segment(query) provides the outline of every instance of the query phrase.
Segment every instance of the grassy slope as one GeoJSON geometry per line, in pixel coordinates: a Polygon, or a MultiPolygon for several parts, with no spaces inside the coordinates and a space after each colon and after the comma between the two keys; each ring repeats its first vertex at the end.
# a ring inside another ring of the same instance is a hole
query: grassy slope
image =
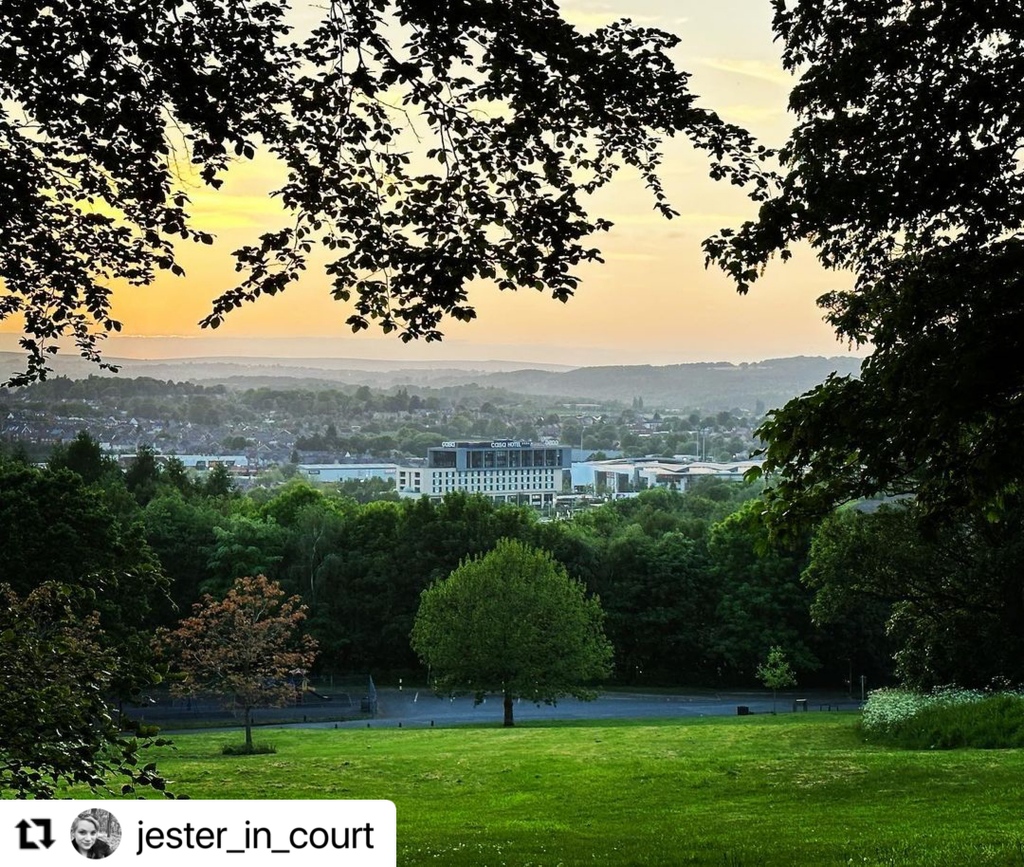
{"type": "Polygon", "coordinates": [[[176,736],[177,749],[158,760],[176,791],[198,798],[385,798],[396,802],[399,822],[399,863],[523,867],[527,865],[766,865],[811,864],[905,865],[1024,864],[1024,751],[900,752],[862,744],[849,715],[810,714],[663,722],[538,725],[510,729],[273,730],[259,733],[278,747],[275,756],[220,757],[219,746],[239,739],[233,733],[176,736]]]}

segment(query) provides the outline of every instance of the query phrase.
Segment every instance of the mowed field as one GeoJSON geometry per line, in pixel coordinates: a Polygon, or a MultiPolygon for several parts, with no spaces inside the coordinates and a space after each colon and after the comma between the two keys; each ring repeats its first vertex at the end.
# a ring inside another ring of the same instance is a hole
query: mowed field
{"type": "Polygon", "coordinates": [[[496,727],[339,730],[259,729],[256,741],[275,745],[275,755],[222,756],[221,746],[240,742],[239,731],[175,735],[175,749],[161,748],[155,757],[175,792],[195,798],[294,799],[390,799],[397,805],[399,864],[531,867],[562,865],[1024,865],[1024,751],[897,751],[866,745],[855,729],[856,714],[811,713],[663,721],[532,724],[506,730],[496,727]]]}

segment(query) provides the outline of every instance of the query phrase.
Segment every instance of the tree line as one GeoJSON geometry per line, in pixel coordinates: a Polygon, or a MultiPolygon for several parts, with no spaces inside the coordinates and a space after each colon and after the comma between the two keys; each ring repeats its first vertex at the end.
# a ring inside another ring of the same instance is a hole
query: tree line
{"type": "Polygon", "coordinates": [[[1024,511],[1008,503],[1004,520],[966,522],[944,533],[929,533],[910,500],[840,511],[785,546],[770,533],[759,488],[708,480],[683,493],[658,488],[576,513],[570,520],[543,521],[529,509],[457,493],[440,501],[361,498],[352,486],[313,486],[301,480],[240,495],[222,468],[197,482],[174,460],[160,467],[145,450],[136,464],[124,472],[85,435],[55,450],[46,467],[29,466],[8,455],[0,463],[0,581],[22,597],[50,580],[79,590],[83,616],[95,611],[111,643],[140,664],[125,670],[122,685],[126,695],[152,675],[145,648],[154,628],[174,626],[207,593],[221,599],[240,575],[265,575],[309,606],[307,629],[320,644],[319,668],[329,673],[423,676],[408,640],[422,590],[507,538],[547,552],[602,602],[607,634],[615,649],[613,678],[621,683],[738,686],[756,683],[756,668],[773,645],[782,647],[805,685],[839,686],[864,674],[875,684],[895,676],[922,686],[950,683],[985,687],[998,678],[1021,682],[1021,580],[1016,572],[1024,511]]]}
{"type": "Polygon", "coordinates": [[[494,504],[482,497],[454,494],[440,502],[379,500],[362,503],[336,489],[315,487],[297,479],[277,488],[238,495],[222,470],[196,483],[173,461],[161,468],[145,450],[133,467],[123,472],[85,436],[55,451],[45,469],[4,460],[0,512],[9,531],[0,545],[0,580],[22,595],[51,579],[85,587],[112,641],[143,653],[146,632],[178,622],[206,592],[221,599],[240,575],[265,575],[309,606],[308,630],[320,644],[319,668],[328,673],[423,676],[408,639],[422,591],[470,558],[487,552],[506,538],[550,552],[557,562],[603,601],[608,636],[616,650],[614,677],[623,683],[749,684],[768,647],[781,643],[807,677],[832,684],[846,668],[840,647],[810,621],[811,591],[800,582],[807,551],[762,554],[753,489],[711,481],[687,493],[654,490],[577,514],[572,520],[542,522],[530,509],[494,504]]]}

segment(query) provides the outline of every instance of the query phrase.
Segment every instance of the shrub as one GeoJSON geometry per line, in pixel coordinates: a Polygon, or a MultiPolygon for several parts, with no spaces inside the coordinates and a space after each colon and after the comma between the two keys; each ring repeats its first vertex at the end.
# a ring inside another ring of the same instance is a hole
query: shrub
{"type": "Polygon", "coordinates": [[[263,743],[246,744],[225,744],[222,748],[222,754],[231,756],[273,754],[277,752],[276,747],[271,744],[263,743]]]}
{"type": "Polygon", "coordinates": [[[862,714],[861,729],[869,740],[910,749],[946,749],[966,747],[990,749],[1024,747],[1024,696],[1015,692],[986,693],[978,691],[947,688],[927,695],[899,689],[879,690],[871,694],[862,714]]]}
{"type": "Polygon", "coordinates": [[[977,691],[952,688],[945,688],[925,694],[902,688],[887,688],[872,691],[863,710],[861,723],[865,732],[872,735],[885,735],[897,732],[912,718],[927,708],[937,704],[956,705],[972,703],[985,697],[985,693],[977,691]]]}

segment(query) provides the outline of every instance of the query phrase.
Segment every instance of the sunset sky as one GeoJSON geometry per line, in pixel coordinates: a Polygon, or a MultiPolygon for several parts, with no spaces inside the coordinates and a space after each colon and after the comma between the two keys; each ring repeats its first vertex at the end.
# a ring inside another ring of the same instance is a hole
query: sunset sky
{"type": "MultiPolygon", "coordinates": [[[[368,334],[353,336],[344,322],[352,309],[329,298],[326,277],[314,271],[287,292],[234,312],[217,332],[203,331],[196,323],[209,312],[210,300],[234,282],[230,251],[277,224],[280,213],[267,195],[280,178],[271,162],[261,159],[232,168],[222,191],[193,193],[195,226],[217,233],[214,247],[181,249],[186,278],[161,277],[154,286],[117,293],[114,312],[126,325],[122,336],[107,341],[105,353],[133,357],[248,354],[416,359],[502,359],[573,364],[630,363],[662,364],[710,360],[751,361],[790,355],[840,355],[847,351],[823,322],[813,300],[825,290],[848,284],[848,275],[822,272],[807,250],[799,250],[791,263],[777,263],[747,297],[739,297],[719,271],[704,271],[700,241],[724,226],[736,226],[753,216],[755,206],[733,188],[707,180],[705,159],[682,142],[669,144],[664,170],[666,189],[680,217],[669,222],[655,213],[637,177],[623,174],[595,198],[593,212],[614,221],[613,231],[596,239],[607,261],[580,271],[584,281],[576,297],[565,306],[538,292],[501,293],[485,284],[470,290],[479,317],[474,323],[446,323],[444,344],[402,344],[372,328],[368,334]]],[[[771,8],[766,0],[564,0],[564,16],[582,28],[591,28],[628,15],[637,23],[673,31],[683,39],[674,56],[679,67],[693,73],[691,88],[728,120],[744,125],[771,146],[782,144],[791,121],[785,107],[791,80],[782,69],[770,29],[771,8]]],[[[15,349],[11,323],[3,323],[0,349],[15,349]]]]}

